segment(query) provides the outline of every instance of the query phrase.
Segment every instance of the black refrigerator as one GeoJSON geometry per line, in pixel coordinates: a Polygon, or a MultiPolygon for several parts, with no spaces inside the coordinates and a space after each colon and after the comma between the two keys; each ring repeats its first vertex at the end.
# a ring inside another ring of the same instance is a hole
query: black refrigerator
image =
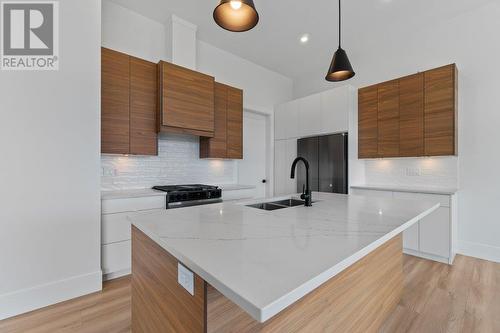
{"type": "MultiPolygon", "coordinates": [[[[347,133],[334,134],[322,136],[303,138],[298,140],[297,149],[297,156],[303,157],[308,160],[310,167],[310,185],[312,191],[335,193],[347,194],[348,186],[348,137],[347,133]]],[[[304,165],[299,162],[297,173],[297,191],[301,193],[306,181],[306,174],[304,165]]]]}

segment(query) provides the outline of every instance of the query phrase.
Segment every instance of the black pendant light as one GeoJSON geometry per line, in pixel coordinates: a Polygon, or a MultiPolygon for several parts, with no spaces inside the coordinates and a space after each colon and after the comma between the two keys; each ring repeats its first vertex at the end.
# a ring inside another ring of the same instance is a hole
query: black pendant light
{"type": "Polygon", "coordinates": [[[218,6],[214,9],[213,16],[216,23],[224,29],[234,32],[242,32],[250,30],[256,26],[259,20],[259,16],[254,5],[253,0],[221,0],[218,6]]]}
{"type": "Polygon", "coordinates": [[[349,60],[346,52],[341,47],[341,0],[339,0],[339,46],[333,57],[330,67],[325,79],[331,82],[337,82],[347,80],[353,77],[355,74],[349,60]]]}

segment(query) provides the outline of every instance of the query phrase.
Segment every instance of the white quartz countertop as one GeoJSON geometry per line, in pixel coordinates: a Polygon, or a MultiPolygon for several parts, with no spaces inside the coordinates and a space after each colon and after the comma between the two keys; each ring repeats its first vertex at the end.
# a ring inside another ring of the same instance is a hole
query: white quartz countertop
{"type": "MultiPolygon", "coordinates": [[[[439,203],[418,201],[413,204],[395,199],[377,198],[349,195],[319,193],[313,192],[313,207],[300,206],[271,211],[266,211],[245,206],[256,201],[242,203],[224,203],[145,213],[130,218],[133,224],[186,266],[259,321],[263,322],[272,317],[415,223],[439,207],[439,203]]],[[[272,201],[282,198],[274,198],[260,201],[272,201]]]]}
{"type": "Polygon", "coordinates": [[[458,190],[457,188],[447,188],[427,186],[411,186],[389,185],[354,185],[350,188],[357,189],[365,189],[372,190],[391,191],[400,192],[419,193],[432,194],[447,195],[451,195],[455,194],[458,190]]]}
{"type": "Polygon", "coordinates": [[[101,200],[112,200],[116,199],[135,198],[145,197],[158,196],[166,196],[166,192],[150,189],[131,189],[129,190],[125,190],[105,191],[101,191],[101,200]]]}
{"type": "MultiPolygon", "coordinates": [[[[109,200],[129,198],[135,198],[155,196],[165,196],[166,192],[145,188],[147,189],[129,189],[119,190],[101,191],[101,200],[109,200]]],[[[225,184],[223,185],[217,185],[224,191],[231,191],[251,189],[255,189],[256,187],[251,185],[235,184],[225,184]]]]}
{"type": "Polygon", "coordinates": [[[241,190],[254,189],[257,187],[253,185],[235,184],[225,184],[223,185],[219,185],[220,188],[224,191],[234,191],[241,190]]]}

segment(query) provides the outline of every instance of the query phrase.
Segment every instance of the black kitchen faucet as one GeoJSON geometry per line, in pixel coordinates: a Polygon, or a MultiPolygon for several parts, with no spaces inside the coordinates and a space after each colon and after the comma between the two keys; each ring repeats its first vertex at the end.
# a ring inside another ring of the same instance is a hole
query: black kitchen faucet
{"type": "Polygon", "coordinates": [[[304,163],[306,170],[306,183],[303,187],[303,192],[300,198],[305,201],[305,206],[308,207],[312,206],[312,198],[309,180],[310,180],[309,175],[309,163],[305,158],[301,157],[297,157],[293,162],[291,169],[291,179],[295,179],[295,173],[296,165],[300,160],[304,163]]]}

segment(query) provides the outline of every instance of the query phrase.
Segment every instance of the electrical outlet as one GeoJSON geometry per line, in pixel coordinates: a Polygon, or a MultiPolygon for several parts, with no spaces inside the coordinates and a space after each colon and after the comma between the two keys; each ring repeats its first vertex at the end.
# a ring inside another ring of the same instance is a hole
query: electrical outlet
{"type": "Polygon", "coordinates": [[[178,283],[192,295],[194,296],[194,273],[184,266],[182,264],[178,263],[178,283]]]}
{"type": "Polygon", "coordinates": [[[406,168],[406,176],[414,177],[417,176],[421,176],[421,170],[418,168],[406,168]]]}
{"type": "Polygon", "coordinates": [[[110,167],[103,167],[102,170],[102,175],[105,176],[117,176],[118,174],[118,173],[117,169],[110,167]]]}

